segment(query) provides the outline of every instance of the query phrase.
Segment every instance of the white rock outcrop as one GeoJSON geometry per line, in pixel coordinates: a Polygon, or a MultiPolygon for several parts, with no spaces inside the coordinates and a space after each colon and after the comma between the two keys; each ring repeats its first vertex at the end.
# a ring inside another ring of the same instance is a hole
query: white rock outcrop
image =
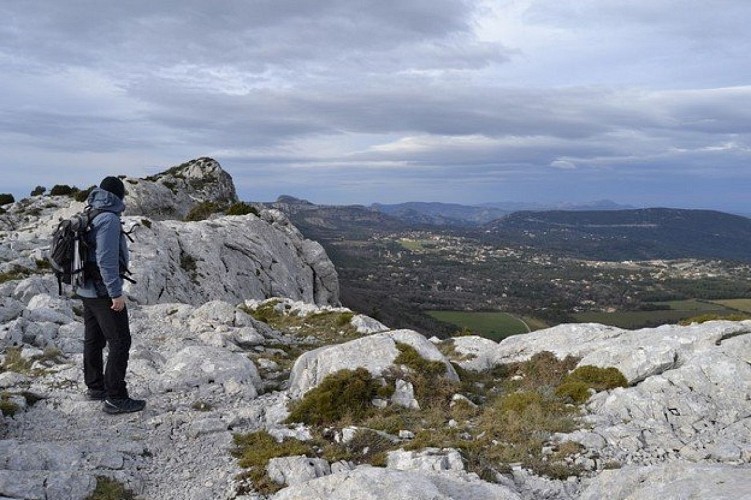
{"type": "Polygon", "coordinates": [[[452,380],[459,380],[458,376],[452,366],[435,346],[422,335],[411,330],[393,330],[375,334],[341,344],[322,347],[305,353],[298,358],[292,369],[289,392],[293,398],[299,398],[306,392],[321,383],[326,376],[343,369],[353,370],[361,367],[367,369],[373,376],[379,376],[392,366],[400,352],[397,348],[397,343],[403,343],[412,347],[426,360],[443,362],[446,367],[446,377],[452,380]]]}
{"type": "Polygon", "coordinates": [[[476,371],[482,371],[491,368],[494,363],[494,357],[498,344],[491,340],[482,337],[471,335],[473,336],[461,336],[445,341],[451,343],[456,354],[452,360],[464,369],[476,371]]]}
{"type": "MultiPolygon", "coordinates": [[[[307,302],[325,304],[338,304],[338,281],[334,266],[317,243],[305,241],[301,235],[277,230],[272,223],[251,214],[243,216],[232,216],[197,222],[153,221],[150,227],[137,228],[136,243],[131,245],[132,269],[137,284],[126,284],[126,291],[139,303],[174,302],[199,304],[218,299],[235,303],[254,298],[286,297],[307,302]]],[[[138,222],[128,218],[126,224],[138,222]]]]}
{"type": "Polygon", "coordinates": [[[187,162],[145,179],[125,177],[123,180],[126,188],[126,215],[143,215],[157,220],[170,219],[183,219],[194,206],[201,202],[211,202],[224,205],[238,201],[237,194],[231,177],[214,159],[203,157],[187,162]]]}
{"type": "Polygon", "coordinates": [[[217,384],[222,386],[227,393],[236,393],[242,390],[249,397],[257,396],[257,389],[261,384],[261,380],[257,370],[252,361],[242,354],[229,352],[221,348],[206,346],[191,346],[183,349],[169,359],[164,367],[163,378],[165,387],[172,389],[179,389],[185,387],[197,387],[208,384],[217,384]]]}
{"type": "Polygon", "coordinates": [[[484,482],[470,475],[444,472],[434,473],[423,471],[405,471],[368,467],[359,467],[356,469],[326,476],[286,488],[273,496],[273,500],[380,500],[386,498],[393,500],[432,500],[443,499],[466,500],[520,500],[520,496],[508,487],[484,482]]]}
{"type": "Polygon", "coordinates": [[[644,467],[625,467],[620,469],[604,471],[594,478],[579,496],[580,500],[599,500],[605,498],[637,500],[668,499],[687,499],[718,500],[751,498],[751,465],[731,467],[714,464],[695,464],[679,462],[671,462],[666,464],[644,467]]]}
{"type": "Polygon", "coordinates": [[[282,485],[294,485],[306,482],[316,478],[331,474],[331,468],[329,464],[326,460],[318,458],[311,458],[303,456],[291,456],[289,457],[274,458],[269,461],[266,469],[269,477],[272,481],[282,485]]]}
{"type": "Polygon", "coordinates": [[[421,451],[406,451],[401,449],[387,453],[387,467],[391,469],[404,470],[443,471],[465,471],[465,466],[462,457],[458,450],[450,449],[427,448],[421,451]]]}

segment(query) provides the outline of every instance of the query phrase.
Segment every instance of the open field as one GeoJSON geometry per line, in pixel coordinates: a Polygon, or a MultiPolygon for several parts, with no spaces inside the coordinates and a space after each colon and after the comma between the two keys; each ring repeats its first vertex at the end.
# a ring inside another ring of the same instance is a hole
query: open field
{"type": "Polygon", "coordinates": [[[465,328],[476,334],[495,341],[499,341],[509,336],[528,332],[529,330],[526,323],[518,318],[510,314],[502,312],[476,312],[454,311],[428,311],[429,315],[440,321],[457,325],[458,329],[465,328]]]}
{"type": "Polygon", "coordinates": [[[420,252],[429,251],[436,251],[437,246],[435,242],[430,240],[418,240],[407,238],[402,238],[398,240],[399,244],[406,249],[412,251],[420,252]]]}
{"type": "Polygon", "coordinates": [[[746,298],[744,299],[738,299],[718,300],[713,302],[717,304],[731,309],[735,309],[739,311],[751,313],[751,299],[746,298]]]}
{"type": "Polygon", "coordinates": [[[650,311],[631,311],[603,312],[591,311],[574,314],[575,321],[599,323],[629,329],[634,329],[657,326],[664,324],[674,324],[686,319],[708,314],[715,314],[721,317],[737,314],[738,307],[730,308],[729,303],[745,304],[751,312],[751,299],[736,299],[710,302],[692,299],[688,300],[657,303],[670,307],[670,309],[650,311]]]}

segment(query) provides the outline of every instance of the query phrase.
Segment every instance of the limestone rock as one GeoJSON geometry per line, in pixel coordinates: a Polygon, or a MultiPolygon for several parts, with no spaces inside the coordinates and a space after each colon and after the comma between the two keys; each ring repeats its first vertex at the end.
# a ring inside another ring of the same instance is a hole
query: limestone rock
{"type": "Polygon", "coordinates": [[[583,358],[579,365],[588,364],[605,367],[616,367],[625,375],[631,385],[680,365],[683,359],[691,356],[693,352],[710,347],[725,338],[751,332],[751,321],[740,322],[714,322],[686,327],[677,325],[665,325],[657,328],[629,331],[597,324],[566,324],[528,334],[509,337],[500,342],[495,352],[493,363],[498,364],[529,359],[533,354],[543,351],[551,351],[560,359],[570,355],[583,358]]]}
{"type": "Polygon", "coordinates": [[[167,388],[195,387],[210,384],[218,384],[222,386],[229,392],[235,392],[242,390],[250,397],[254,397],[257,393],[257,389],[261,384],[261,379],[255,366],[251,360],[240,354],[232,353],[220,348],[205,346],[191,346],[185,348],[169,359],[164,367],[163,380],[167,388]]]}
{"type": "Polygon", "coordinates": [[[24,309],[24,304],[21,302],[11,297],[0,298],[0,324],[10,321],[20,316],[24,309]]]}
{"type": "Polygon", "coordinates": [[[395,383],[395,389],[390,399],[392,403],[411,409],[419,410],[420,408],[419,404],[415,398],[414,388],[412,383],[398,378],[395,383]]]}
{"type": "Polygon", "coordinates": [[[521,498],[512,490],[505,486],[483,482],[474,477],[457,473],[433,473],[421,471],[403,471],[361,466],[354,470],[337,473],[285,488],[272,497],[276,500],[341,500],[357,498],[359,500],[379,500],[385,498],[392,500],[429,500],[444,499],[467,500],[515,500],[521,498]]]}
{"type": "Polygon", "coordinates": [[[699,498],[703,500],[748,498],[751,491],[751,465],[733,466],[713,464],[694,464],[682,462],[671,462],[666,464],[644,467],[625,467],[620,469],[604,471],[592,480],[579,496],[580,500],[599,500],[603,498],[638,500],[650,500],[658,498],[699,498]]]}
{"type": "Polygon", "coordinates": [[[351,323],[356,329],[357,332],[364,335],[383,332],[390,329],[378,321],[362,314],[358,314],[352,318],[351,323]]]}
{"type": "MultiPolygon", "coordinates": [[[[291,237],[253,214],[243,216],[228,217],[196,222],[161,221],[152,223],[150,228],[139,228],[136,233],[136,243],[131,246],[131,269],[138,284],[125,284],[126,291],[139,303],[178,302],[198,305],[213,300],[222,300],[233,303],[252,298],[287,297],[312,303],[338,304],[338,282],[333,264],[323,255],[310,256],[298,249],[304,242],[299,238],[291,237]]],[[[126,227],[138,220],[126,218],[126,227]]]]}
{"type": "Polygon", "coordinates": [[[292,369],[289,393],[294,398],[299,398],[306,392],[315,387],[328,375],[343,369],[353,370],[359,367],[365,368],[375,376],[379,376],[386,370],[391,367],[399,352],[396,346],[397,342],[411,345],[424,359],[444,362],[446,369],[446,377],[452,380],[458,380],[458,376],[451,365],[434,345],[419,333],[409,330],[394,330],[386,332],[379,333],[337,345],[325,346],[305,353],[298,358],[292,369]]]}
{"type": "Polygon", "coordinates": [[[225,205],[237,201],[237,196],[231,176],[212,158],[197,158],[145,179],[123,178],[127,193],[125,198],[126,208],[126,215],[146,216],[157,220],[168,219],[183,219],[194,206],[201,202],[212,202],[225,205]]]}
{"type": "MultiPolygon", "coordinates": [[[[751,395],[751,334],[747,333],[751,323],[712,322],[690,327],[661,327],[651,332],[643,331],[643,345],[650,346],[660,341],[673,346],[679,357],[675,367],[658,375],[651,375],[636,386],[597,394],[591,398],[587,406],[589,415],[585,418],[593,433],[605,440],[605,444],[580,432],[576,439],[584,445],[595,444],[605,459],[611,458],[624,463],[648,464],[679,458],[695,461],[709,459],[735,464],[751,462],[751,422],[749,418],[751,395]],[[657,335],[666,331],[673,332],[672,336],[657,335]]],[[[630,359],[624,351],[623,359],[630,359]]]]}
{"type": "Polygon", "coordinates": [[[291,457],[272,458],[267,465],[267,472],[270,478],[276,483],[286,485],[295,485],[309,481],[316,478],[331,474],[331,469],[329,464],[326,460],[319,458],[311,458],[303,456],[289,456],[291,457]]]}
{"type": "Polygon", "coordinates": [[[461,455],[457,450],[449,448],[444,449],[432,448],[427,448],[419,452],[413,451],[396,450],[388,453],[387,463],[387,467],[391,469],[406,470],[441,471],[464,471],[465,467],[461,455]]]}
{"type": "Polygon", "coordinates": [[[483,337],[471,335],[455,337],[444,342],[452,342],[455,351],[458,355],[453,360],[466,370],[481,371],[491,368],[493,365],[493,359],[495,352],[498,347],[497,343],[483,337]]]}

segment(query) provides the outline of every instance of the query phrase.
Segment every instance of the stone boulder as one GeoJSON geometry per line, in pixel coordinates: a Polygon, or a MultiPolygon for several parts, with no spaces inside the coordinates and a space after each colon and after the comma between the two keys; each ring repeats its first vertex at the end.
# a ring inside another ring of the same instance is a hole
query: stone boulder
{"type": "Polygon", "coordinates": [[[253,362],[246,356],[217,347],[196,345],[187,347],[168,359],[163,369],[162,378],[165,389],[176,389],[197,387],[209,384],[217,384],[223,387],[226,392],[231,394],[241,392],[250,397],[254,397],[258,394],[257,388],[261,387],[261,379],[253,362]]]}
{"type": "Polygon", "coordinates": [[[491,340],[478,336],[471,335],[455,337],[443,342],[451,342],[456,355],[451,359],[464,369],[476,371],[482,371],[493,367],[494,361],[494,357],[498,344],[491,340]]]}
{"type": "Polygon", "coordinates": [[[267,467],[267,472],[271,480],[279,484],[286,485],[294,485],[306,482],[316,478],[331,474],[331,468],[329,464],[326,460],[318,458],[311,458],[303,456],[288,456],[290,457],[273,458],[269,460],[267,467]]]}
{"type": "Polygon", "coordinates": [[[343,500],[348,499],[369,500],[380,500],[386,498],[393,500],[430,500],[443,499],[466,500],[516,500],[521,498],[516,492],[505,486],[484,482],[471,475],[445,472],[437,473],[422,471],[406,471],[362,466],[352,470],[330,475],[285,488],[272,497],[275,500],[343,500]]]}
{"type": "Polygon", "coordinates": [[[400,353],[396,346],[397,342],[411,345],[424,359],[443,362],[446,367],[446,377],[452,380],[459,380],[458,376],[449,362],[433,344],[420,334],[411,330],[394,330],[375,334],[341,344],[322,347],[305,353],[298,358],[292,369],[289,392],[291,397],[298,398],[322,382],[326,376],[343,369],[355,370],[360,367],[367,369],[373,376],[379,376],[394,365],[394,361],[400,353]]]}

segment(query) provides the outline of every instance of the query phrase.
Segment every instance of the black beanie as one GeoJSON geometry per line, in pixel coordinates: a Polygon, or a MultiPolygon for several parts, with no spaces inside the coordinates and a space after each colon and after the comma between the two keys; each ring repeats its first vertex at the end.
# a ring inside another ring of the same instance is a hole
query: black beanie
{"type": "Polygon", "coordinates": [[[123,182],[117,177],[110,176],[103,179],[100,185],[100,188],[112,193],[122,200],[125,195],[125,188],[123,182]]]}

